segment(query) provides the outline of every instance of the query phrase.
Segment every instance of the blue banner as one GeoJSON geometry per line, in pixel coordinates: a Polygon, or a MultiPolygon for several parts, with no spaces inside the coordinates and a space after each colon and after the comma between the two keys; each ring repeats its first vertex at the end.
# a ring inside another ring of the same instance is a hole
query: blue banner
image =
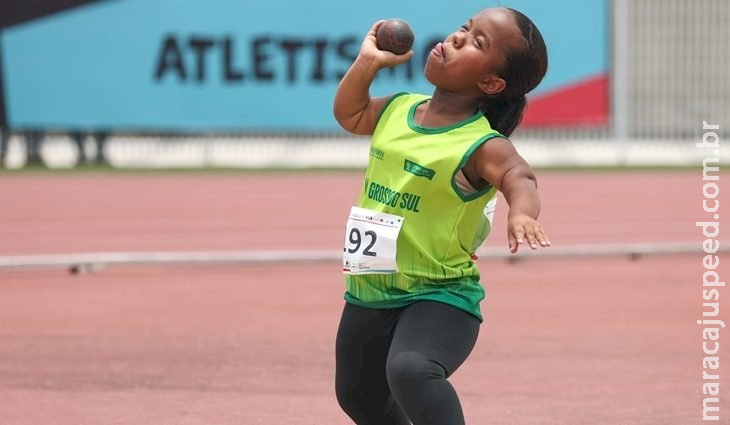
{"type": "Polygon", "coordinates": [[[338,131],[331,112],[333,96],[340,78],[357,55],[363,37],[375,20],[400,16],[411,24],[416,35],[415,56],[411,62],[379,74],[372,90],[374,96],[403,91],[430,93],[433,89],[421,73],[429,50],[482,8],[498,4],[519,9],[533,19],[544,35],[549,49],[551,67],[537,94],[607,71],[608,44],[606,39],[607,1],[562,0],[549,2],[537,0],[491,1],[462,1],[431,7],[417,0],[356,2],[275,0],[118,0],[94,3],[5,29],[0,35],[7,115],[11,128],[36,127],[57,129],[74,128],[99,128],[130,131],[338,131]]]}

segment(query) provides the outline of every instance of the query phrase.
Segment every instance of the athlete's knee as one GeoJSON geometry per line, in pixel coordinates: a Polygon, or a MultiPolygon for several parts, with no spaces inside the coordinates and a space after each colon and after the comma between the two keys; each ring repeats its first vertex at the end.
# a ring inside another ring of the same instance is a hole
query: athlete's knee
{"type": "Polygon", "coordinates": [[[442,365],[435,361],[427,358],[422,353],[411,351],[405,351],[397,354],[388,360],[386,367],[387,378],[391,387],[396,386],[400,383],[409,383],[414,381],[436,379],[445,379],[447,375],[446,371],[442,365]]]}

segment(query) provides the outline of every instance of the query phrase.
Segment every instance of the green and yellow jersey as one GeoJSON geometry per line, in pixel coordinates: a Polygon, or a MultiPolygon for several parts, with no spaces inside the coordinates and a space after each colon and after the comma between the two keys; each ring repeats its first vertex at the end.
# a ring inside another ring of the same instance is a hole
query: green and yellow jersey
{"type": "Polygon", "coordinates": [[[491,186],[473,193],[464,193],[457,184],[456,177],[476,149],[491,138],[503,136],[491,128],[487,119],[481,113],[451,126],[439,128],[424,128],[415,123],[414,116],[417,107],[428,100],[430,96],[402,93],[393,97],[381,113],[371,142],[369,162],[358,206],[404,217],[403,223],[397,241],[396,261],[399,271],[389,274],[346,275],[346,302],[370,308],[389,308],[400,307],[419,300],[429,300],[443,302],[464,310],[482,319],[479,304],[486,294],[479,281],[480,273],[472,256],[485,240],[492,225],[484,213],[486,204],[496,196],[496,188],[491,186]]]}

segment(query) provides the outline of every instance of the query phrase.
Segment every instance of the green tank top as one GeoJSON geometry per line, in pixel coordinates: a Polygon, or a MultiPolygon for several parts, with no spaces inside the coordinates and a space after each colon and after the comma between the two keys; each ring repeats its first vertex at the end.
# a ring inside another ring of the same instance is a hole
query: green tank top
{"type": "Polygon", "coordinates": [[[491,128],[486,118],[480,113],[455,125],[439,128],[424,128],[415,123],[414,116],[417,107],[431,98],[425,95],[401,93],[392,98],[381,113],[371,141],[369,162],[358,206],[405,217],[397,241],[396,261],[399,271],[391,274],[346,275],[346,302],[372,308],[396,308],[421,300],[440,301],[466,311],[482,320],[479,304],[485,296],[478,268],[472,256],[485,240],[492,226],[485,214],[485,206],[496,194],[496,188],[490,186],[473,194],[464,194],[457,186],[455,176],[464,166],[473,152],[489,139],[503,136],[491,128]]]}

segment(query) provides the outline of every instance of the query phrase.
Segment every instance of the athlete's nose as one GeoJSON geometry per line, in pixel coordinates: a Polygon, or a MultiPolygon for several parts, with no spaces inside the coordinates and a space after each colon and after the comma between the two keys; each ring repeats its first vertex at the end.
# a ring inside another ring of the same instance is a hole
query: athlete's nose
{"type": "Polygon", "coordinates": [[[463,46],[465,42],[467,36],[466,32],[459,31],[459,32],[454,33],[452,37],[452,42],[455,48],[459,48],[463,46]]]}

